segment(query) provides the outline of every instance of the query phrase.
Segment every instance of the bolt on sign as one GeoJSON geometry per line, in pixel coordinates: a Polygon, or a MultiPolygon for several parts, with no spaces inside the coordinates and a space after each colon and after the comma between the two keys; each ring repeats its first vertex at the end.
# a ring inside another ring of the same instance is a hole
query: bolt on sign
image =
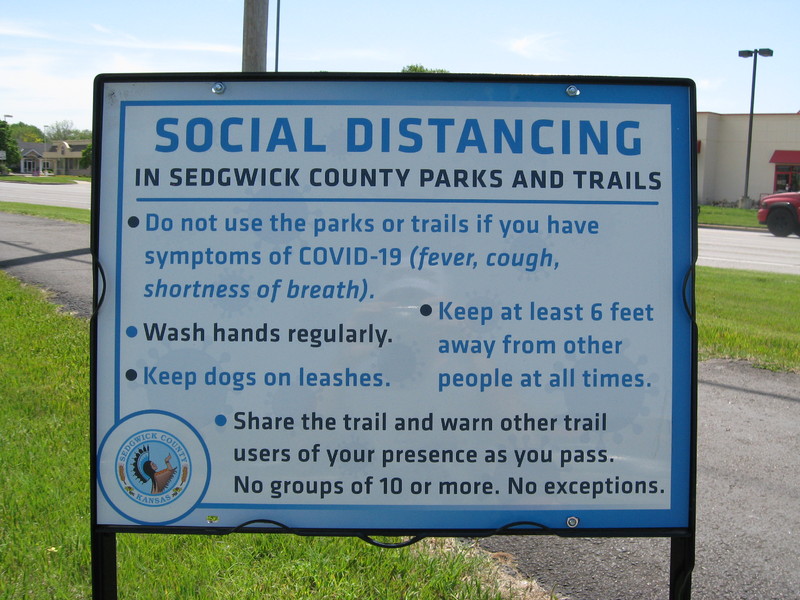
{"type": "Polygon", "coordinates": [[[301,532],[466,534],[502,531],[513,523],[526,523],[524,531],[594,534],[689,531],[693,523],[695,360],[692,271],[694,258],[694,87],[688,80],[550,77],[209,74],[201,75],[102,75],[96,81],[97,168],[93,198],[96,313],[93,322],[94,517],[96,526],[110,532],[136,529],[218,531],[247,527],[301,532]]]}

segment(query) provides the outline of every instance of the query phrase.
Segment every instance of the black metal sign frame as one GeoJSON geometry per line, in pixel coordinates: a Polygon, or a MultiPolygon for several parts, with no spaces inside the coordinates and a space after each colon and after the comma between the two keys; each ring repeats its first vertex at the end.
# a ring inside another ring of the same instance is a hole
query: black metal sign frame
{"type": "Polygon", "coordinates": [[[697,360],[693,273],[696,256],[696,156],[695,92],[692,81],[672,79],[365,74],[217,74],[98,75],[95,92],[92,246],[95,288],[91,346],[92,539],[95,598],[116,598],[116,532],[223,534],[253,532],[356,536],[380,546],[374,536],[468,536],[553,534],[566,537],[663,536],[672,538],[670,598],[689,598],[694,555],[697,360]],[[248,458],[283,472],[264,489],[252,469],[226,473],[248,458]],[[281,447],[259,451],[252,429],[274,428],[281,447]],[[255,370],[255,355],[286,358],[282,368],[255,370]],[[278,389],[293,401],[314,397],[294,414],[280,407],[278,389]],[[420,358],[409,359],[399,351],[407,328],[407,348],[424,346],[420,358]],[[240,318],[236,311],[254,308],[278,320],[240,318]],[[286,472],[308,467],[308,482],[288,481],[286,472]],[[642,274],[644,285],[613,281],[618,274],[642,274]],[[447,415],[447,405],[465,398],[473,407],[447,415]],[[534,396],[550,408],[539,414],[523,402],[534,396]],[[382,398],[384,408],[366,413],[371,396],[382,398]],[[187,408],[200,389],[210,399],[187,408]],[[487,463],[517,460],[519,470],[487,463]],[[449,469],[478,479],[443,477],[449,469]],[[315,369],[313,359],[323,354],[326,369],[315,369]],[[360,455],[369,468],[350,469],[360,455]],[[492,412],[475,401],[492,399],[492,412]],[[466,441],[488,432],[471,448],[466,441]]]}

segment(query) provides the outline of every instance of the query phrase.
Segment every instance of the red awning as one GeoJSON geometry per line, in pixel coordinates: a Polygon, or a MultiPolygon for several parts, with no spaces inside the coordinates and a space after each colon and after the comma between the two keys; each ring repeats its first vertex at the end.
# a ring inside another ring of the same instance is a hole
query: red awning
{"type": "Polygon", "coordinates": [[[776,150],[773,154],[770,160],[771,163],[780,164],[787,164],[796,165],[800,164],[800,150],[776,150]]]}

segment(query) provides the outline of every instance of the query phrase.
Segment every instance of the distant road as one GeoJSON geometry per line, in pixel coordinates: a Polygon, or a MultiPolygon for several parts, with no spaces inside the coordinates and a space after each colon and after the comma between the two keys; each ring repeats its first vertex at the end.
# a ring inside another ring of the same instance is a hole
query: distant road
{"type": "Polygon", "coordinates": [[[741,269],[800,275],[800,237],[794,235],[784,238],[776,237],[766,231],[745,231],[721,229],[701,228],[699,232],[699,252],[697,265],[724,268],[741,269]]]}
{"type": "Polygon", "coordinates": [[[0,201],[8,201],[87,209],[91,208],[90,199],[91,183],[81,182],[73,184],[33,184],[17,183],[2,181],[0,185],[0,201]]]}
{"type": "MultiPolygon", "coordinates": [[[[787,238],[777,238],[765,231],[750,231],[701,228],[698,235],[699,241],[699,252],[698,265],[722,268],[742,269],[800,275],[800,237],[793,235],[787,238]]],[[[89,209],[91,184],[87,183],[79,183],[72,185],[40,185],[0,182],[0,201],[9,201],[89,209]]]]}

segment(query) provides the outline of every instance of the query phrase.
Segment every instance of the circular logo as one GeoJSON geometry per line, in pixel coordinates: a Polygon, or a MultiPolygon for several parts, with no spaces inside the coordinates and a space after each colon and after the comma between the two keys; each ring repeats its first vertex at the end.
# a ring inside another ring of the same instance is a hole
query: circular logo
{"type": "Polygon", "coordinates": [[[96,460],[98,490],[97,507],[97,524],[124,525],[133,523],[162,525],[173,524],[194,518],[193,513],[208,490],[211,472],[210,455],[202,437],[190,423],[179,416],[161,411],[144,411],[126,416],[112,426],[99,445],[96,460]]]}
{"type": "Polygon", "coordinates": [[[132,434],[121,446],[116,458],[118,483],[134,502],[146,506],[162,506],[175,500],[185,491],[191,480],[191,460],[187,449],[177,436],[166,431],[153,429],[147,429],[132,434]]]}

